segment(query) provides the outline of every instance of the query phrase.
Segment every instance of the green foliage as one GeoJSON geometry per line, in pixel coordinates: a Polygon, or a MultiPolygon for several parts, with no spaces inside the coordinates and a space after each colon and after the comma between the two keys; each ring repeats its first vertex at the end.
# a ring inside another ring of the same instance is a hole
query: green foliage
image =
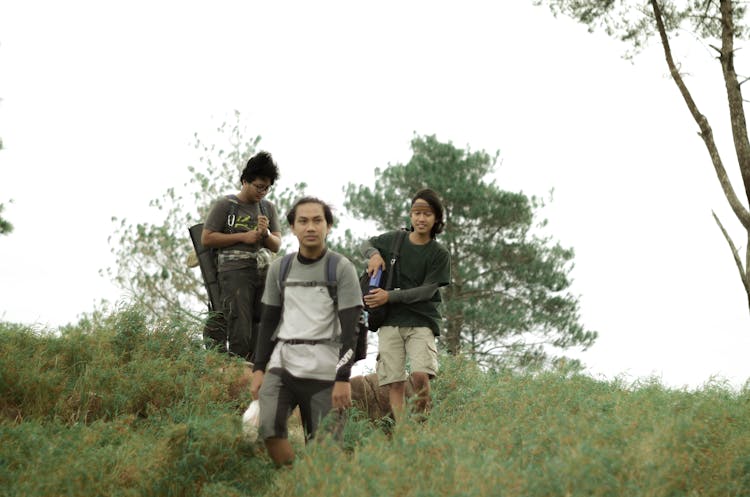
{"type": "Polygon", "coordinates": [[[0,324],[0,484],[1,495],[213,495],[219,488],[224,495],[258,495],[270,479],[271,466],[260,447],[244,441],[240,425],[241,413],[251,399],[243,378],[247,369],[242,362],[203,349],[184,332],[187,325],[160,327],[149,323],[145,312],[130,307],[108,316],[87,319],[53,333],[5,323],[0,324]]]}
{"type": "Polygon", "coordinates": [[[332,446],[311,446],[292,472],[279,475],[272,496],[320,495],[343,495],[346,489],[356,488],[358,496],[474,496],[627,495],[632,497],[662,495],[746,495],[750,490],[747,453],[750,448],[750,423],[745,415],[748,392],[737,395],[721,389],[698,392],[671,391],[653,383],[639,389],[616,383],[603,383],[584,376],[566,376],[555,373],[514,375],[483,372],[475,363],[457,358],[443,358],[444,369],[435,381],[434,407],[427,424],[408,422],[396,427],[389,440],[372,436],[352,453],[332,446]]]}
{"type": "Polygon", "coordinates": [[[695,391],[667,389],[654,380],[628,385],[621,381],[601,382],[573,372],[536,373],[488,372],[466,357],[441,357],[441,373],[433,382],[433,408],[426,423],[410,419],[394,427],[365,419],[359,411],[349,411],[341,443],[324,432],[307,447],[293,439],[298,458],[293,467],[275,471],[261,443],[250,443],[243,437],[239,419],[249,400],[244,363],[202,348],[186,337],[184,322],[160,329],[136,308],[125,308],[113,314],[90,316],[55,333],[0,322],[0,495],[46,496],[51,495],[168,496],[291,496],[314,495],[493,496],[608,495],[746,495],[750,494],[750,420],[746,415],[750,391],[733,392],[717,382],[695,391]]]}
{"type": "MultiPolygon", "coordinates": [[[[10,234],[13,230],[13,225],[7,220],[0,216],[0,235],[10,234]]],[[[5,206],[4,204],[0,203],[0,214],[4,210],[5,206]]],[[[1,146],[1,141],[0,144],[1,146]]]]}
{"type": "MultiPolygon", "coordinates": [[[[224,123],[215,131],[227,141],[226,145],[207,144],[195,134],[194,148],[199,152],[199,166],[188,166],[190,177],[181,189],[169,188],[162,197],[151,201],[150,205],[162,219],[156,222],[133,223],[125,219],[112,218],[116,228],[109,239],[112,253],[116,256],[116,267],[102,271],[120,287],[130,293],[131,297],[153,315],[162,317],[183,314],[195,320],[204,318],[195,314],[195,309],[200,308],[199,302],[208,302],[199,269],[187,267],[186,258],[193,248],[187,228],[205,220],[211,205],[218,197],[238,191],[240,174],[250,156],[255,152],[261,137],[247,137],[239,112],[235,112],[235,120],[232,124],[224,123]]],[[[301,183],[281,191],[273,190],[268,197],[282,213],[291,202],[306,185],[301,183]]]]}
{"type": "MultiPolygon", "coordinates": [[[[438,238],[451,252],[452,283],[442,293],[446,327],[442,336],[450,352],[455,353],[461,348],[485,364],[538,365],[547,361],[550,347],[561,349],[577,346],[587,347],[593,343],[597,335],[580,324],[578,298],[568,293],[574,251],[534,234],[535,211],[541,204],[536,198],[500,189],[490,177],[498,156],[457,148],[450,143],[439,142],[433,135],[412,139],[413,155],[409,162],[375,170],[375,188],[350,184],[346,188],[346,206],[350,214],[359,219],[374,221],[378,230],[383,231],[409,225],[409,209],[412,195],[421,188],[431,187],[441,194],[446,208],[446,229],[438,238]]],[[[359,242],[347,232],[349,249],[359,242]]]]}
{"type": "Polygon", "coordinates": [[[207,388],[195,374],[208,375],[220,366],[222,359],[209,355],[199,355],[200,342],[189,337],[199,331],[169,324],[149,324],[144,311],[130,307],[96,322],[85,319],[76,326],[68,326],[54,333],[16,326],[0,325],[0,412],[11,413],[22,419],[55,420],[66,422],[91,422],[95,420],[109,420],[127,413],[145,418],[167,405],[181,405],[185,402],[192,403],[191,412],[206,409],[206,404],[214,401],[217,392],[207,388]]]}
{"type": "MultiPolygon", "coordinates": [[[[532,0],[535,5],[548,5],[554,15],[566,15],[588,26],[589,30],[603,29],[607,34],[632,45],[633,49],[629,57],[643,49],[648,41],[657,33],[652,0],[532,0]]],[[[662,14],[666,32],[675,36],[685,32],[695,33],[698,37],[709,40],[721,38],[721,24],[720,3],[714,0],[657,0],[657,4],[662,14]]],[[[743,2],[733,2],[733,13],[735,28],[735,38],[745,38],[748,34],[748,27],[743,23],[747,7],[743,2]]]]}

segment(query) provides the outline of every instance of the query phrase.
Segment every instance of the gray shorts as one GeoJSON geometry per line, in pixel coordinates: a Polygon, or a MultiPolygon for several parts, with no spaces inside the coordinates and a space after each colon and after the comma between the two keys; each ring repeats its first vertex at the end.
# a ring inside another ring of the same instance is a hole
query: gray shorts
{"type": "Polygon", "coordinates": [[[434,335],[429,327],[405,327],[383,326],[378,332],[378,357],[376,368],[380,387],[392,383],[406,381],[408,377],[406,369],[406,363],[408,358],[412,372],[426,373],[431,377],[435,376],[438,370],[437,349],[434,335]]]}
{"type": "Polygon", "coordinates": [[[295,407],[299,406],[306,440],[312,439],[322,420],[332,409],[332,394],[334,382],[321,380],[297,378],[291,375],[282,369],[274,368],[265,373],[262,385],[259,392],[260,416],[259,434],[262,439],[273,438],[288,438],[288,420],[295,407]]]}

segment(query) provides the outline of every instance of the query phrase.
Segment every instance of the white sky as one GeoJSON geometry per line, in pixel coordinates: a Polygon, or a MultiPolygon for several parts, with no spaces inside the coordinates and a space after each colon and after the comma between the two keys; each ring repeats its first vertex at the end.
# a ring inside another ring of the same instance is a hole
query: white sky
{"type": "MultiPolygon", "coordinates": [[[[9,0],[0,14],[0,133],[6,149],[0,152],[0,201],[16,231],[0,239],[0,319],[52,327],[70,322],[100,299],[120,300],[120,292],[97,273],[114,262],[106,239],[113,229],[112,215],[138,222],[153,220],[148,201],[187,180],[187,165],[198,163],[191,145],[194,131],[206,137],[237,108],[245,117],[250,133],[262,135],[261,147],[273,153],[282,169],[282,185],[306,180],[310,191],[341,207],[346,182],[371,183],[374,168],[409,160],[412,134],[434,134],[461,147],[501,152],[496,177],[502,188],[545,197],[554,188],[554,200],[543,213],[550,221],[547,233],[576,251],[573,291],[581,296],[583,324],[601,333],[596,345],[580,356],[595,377],[656,378],[671,386],[700,387],[714,375],[740,387],[750,375],[746,354],[750,346],[750,312],[729,250],[710,214],[715,210],[743,249],[747,241],[725,202],[703,144],[655,46],[631,63],[620,59],[626,47],[567,19],[554,19],[546,9],[530,6],[530,0],[377,2],[138,1],[122,2],[9,0]]],[[[678,53],[698,104],[711,121],[732,179],[739,176],[732,153],[719,66],[707,49],[684,36],[678,53]]],[[[738,70],[748,65],[739,51],[738,70]]]]}

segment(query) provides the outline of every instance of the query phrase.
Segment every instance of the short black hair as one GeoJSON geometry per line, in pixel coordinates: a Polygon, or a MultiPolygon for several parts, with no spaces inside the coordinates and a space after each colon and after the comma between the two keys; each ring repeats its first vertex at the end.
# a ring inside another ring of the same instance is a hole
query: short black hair
{"type": "Polygon", "coordinates": [[[266,151],[260,151],[249,159],[244,169],[241,174],[240,181],[251,182],[259,177],[267,178],[272,185],[278,179],[279,175],[278,167],[270,153],[266,151]]]}
{"type": "Polygon", "coordinates": [[[435,223],[432,228],[431,233],[431,238],[435,239],[438,234],[443,232],[445,225],[445,216],[443,203],[438,194],[434,190],[427,188],[417,191],[411,202],[412,207],[418,199],[422,199],[428,203],[434,212],[435,216],[435,223]]]}
{"type": "Polygon", "coordinates": [[[333,225],[334,220],[331,207],[325,202],[317,197],[305,196],[296,201],[287,213],[286,218],[290,226],[293,226],[296,218],[296,210],[299,205],[309,203],[315,203],[322,206],[327,224],[329,227],[333,225]]]}

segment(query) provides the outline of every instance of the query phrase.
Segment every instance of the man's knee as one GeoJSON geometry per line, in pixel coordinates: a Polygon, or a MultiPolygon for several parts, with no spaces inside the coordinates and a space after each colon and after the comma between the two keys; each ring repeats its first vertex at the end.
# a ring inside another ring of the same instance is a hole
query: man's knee
{"type": "Polygon", "coordinates": [[[265,444],[269,455],[274,462],[279,466],[293,463],[295,456],[293,449],[288,439],[284,438],[273,437],[265,439],[265,444]]]}
{"type": "Polygon", "coordinates": [[[428,391],[430,386],[430,376],[428,373],[420,372],[413,372],[411,375],[411,380],[415,393],[419,394],[419,393],[424,391],[428,391]]]}
{"type": "Polygon", "coordinates": [[[406,383],[402,381],[398,381],[400,382],[395,382],[388,384],[389,389],[393,392],[396,393],[404,393],[406,388],[405,387],[406,383]]]}

